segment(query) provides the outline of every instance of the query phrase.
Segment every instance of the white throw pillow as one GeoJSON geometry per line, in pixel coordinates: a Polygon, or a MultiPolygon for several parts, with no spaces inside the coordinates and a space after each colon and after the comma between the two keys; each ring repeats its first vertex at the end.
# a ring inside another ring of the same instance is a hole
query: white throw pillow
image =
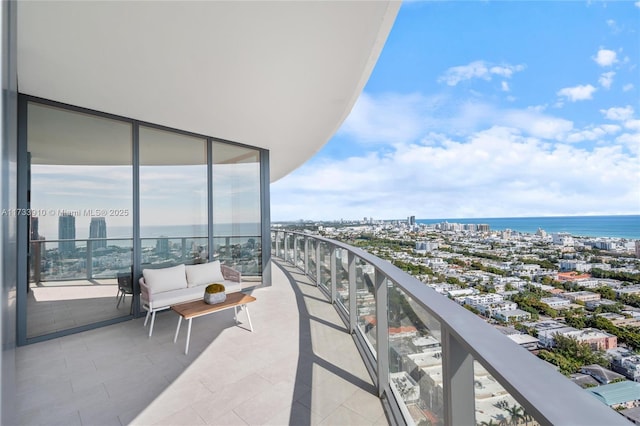
{"type": "Polygon", "coordinates": [[[173,267],[157,269],[143,269],[143,275],[146,283],[150,288],[152,293],[156,293],[183,288],[187,288],[187,284],[185,272],[185,265],[181,264],[173,267]]]}
{"type": "Polygon", "coordinates": [[[221,283],[224,281],[224,277],[222,273],[220,261],[215,261],[205,264],[187,265],[186,268],[187,285],[191,287],[214,283],[221,283]]]}

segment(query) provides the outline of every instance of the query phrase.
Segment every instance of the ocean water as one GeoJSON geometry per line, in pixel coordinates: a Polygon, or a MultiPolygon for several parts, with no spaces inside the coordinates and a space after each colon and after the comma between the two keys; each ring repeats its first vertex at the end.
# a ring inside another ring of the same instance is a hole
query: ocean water
{"type": "Polygon", "coordinates": [[[488,224],[491,230],[504,230],[509,229],[520,232],[529,233],[535,233],[539,228],[549,233],[566,232],[576,236],[603,237],[613,237],[640,240],[640,215],[617,215],[613,216],[578,216],[544,217],[496,218],[450,219],[417,219],[416,223],[427,224],[434,224],[443,222],[467,224],[488,224]]]}

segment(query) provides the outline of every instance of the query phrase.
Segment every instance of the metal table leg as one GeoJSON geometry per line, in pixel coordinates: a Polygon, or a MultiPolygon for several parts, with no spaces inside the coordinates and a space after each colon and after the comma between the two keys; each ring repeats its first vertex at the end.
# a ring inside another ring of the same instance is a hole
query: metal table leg
{"type": "Polygon", "coordinates": [[[253,329],[249,313],[248,307],[247,305],[243,305],[245,310],[249,325],[251,332],[253,332],[253,329]]]}
{"type": "Polygon", "coordinates": [[[191,331],[192,321],[193,318],[189,318],[188,323],[188,331],[185,348],[185,355],[188,354],[188,350],[189,346],[190,338],[191,331]]]}
{"type": "Polygon", "coordinates": [[[176,330],[174,337],[174,341],[172,342],[176,343],[178,336],[181,324],[182,318],[182,316],[179,316],[179,318],[176,330]]]}

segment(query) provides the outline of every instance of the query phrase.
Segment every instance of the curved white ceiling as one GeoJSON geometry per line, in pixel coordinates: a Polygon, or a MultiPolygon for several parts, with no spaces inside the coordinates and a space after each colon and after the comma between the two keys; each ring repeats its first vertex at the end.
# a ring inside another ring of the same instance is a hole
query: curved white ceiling
{"type": "Polygon", "coordinates": [[[343,122],[368,79],[395,19],[400,1],[262,1],[242,2],[220,1],[143,1],[131,2],[29,1],[18,3],[18,83],[20,92],[31,95],[268,149],[270,153],[272,181],[284,176],[306,161],[324,145],[343,122]]]}

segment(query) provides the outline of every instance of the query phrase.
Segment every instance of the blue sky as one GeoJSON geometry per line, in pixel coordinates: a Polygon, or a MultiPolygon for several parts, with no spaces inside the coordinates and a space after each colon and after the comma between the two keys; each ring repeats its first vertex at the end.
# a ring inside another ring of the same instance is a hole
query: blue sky
{"type": "Polygon", "coordinates": [[[376,218],[463,218],[614,214],[640,214],[640,2],[625,1],[607,2],[549,1],[519,2],[404,2],[378,62],[360,98],[338,132],[319,153],[299,169],[271,185],[272,220],[316,220],[376,218]]]}

